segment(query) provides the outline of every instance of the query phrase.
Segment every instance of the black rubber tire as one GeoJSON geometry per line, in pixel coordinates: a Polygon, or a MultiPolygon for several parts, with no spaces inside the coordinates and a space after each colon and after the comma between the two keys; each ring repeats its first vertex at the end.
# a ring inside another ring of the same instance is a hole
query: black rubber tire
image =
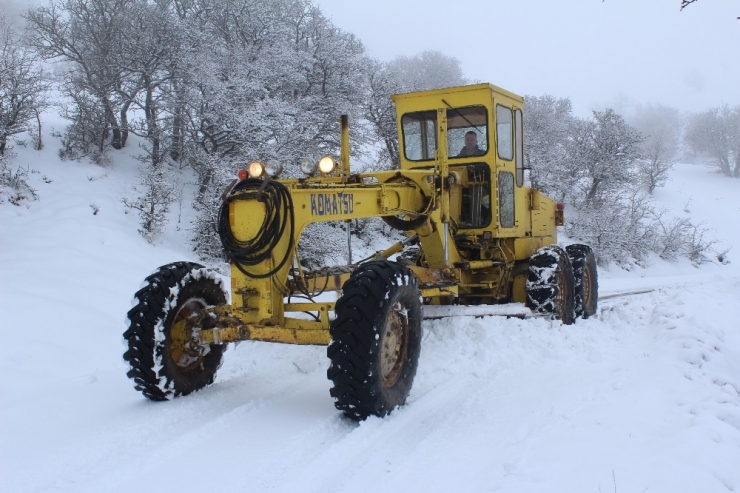
{"type": "Polygon", "coordinates": [[[567,252],[555,244],[538,249],[530,258],[526,286],[527,304],[535,313],[548,314],[554,319],[559,319],[565,324],[572,324],[574,320],[574,279],[573,270],[567,252]]]}
{"type": "Polygon", "coordinates": [[[336,319],[331,323],[330,330],[332,340],[326,351],[331,362],[327,375],[334,385],[330,391],[335,400],[335,406],[351,419],[363,420],[372,415],[383,417],[405,403],[411,389],[420,354],[422,333],[422,303],[416,278],[409,269],[393,262],[385,261],[363,263],[343,286],[343,293],[335,307],[336,319]]]}
{"type": "Polygon", "coordinates": [[[136,304],[127,314],[129,326],[124,335],[128,348],[123,357],[130,367],[127,376],[134,380],[135,388],[148,398],[155,401],[161,401],[189,394],[213,383],[216,373],[222,362],[223,345],[211,345],[186,353],[175,347],[172,341],[172,326],[177,318],[191,315],[193,311],[206,306],[225,304],[227,299],[222,282],[201,265],[188,262],[177,262],[163,266],[146,278],[145,285],[135,295],[136,304]],[[176,351],[180,351],[180,357],[175,360],[176,351]]]}
{"type": "Polygon", "coordinates": [[[574,277],[574,309],[576,318],[581,317],[585,319],[595,314],[597,310],[598,294],[598,277],[595,257],[592,250],[589,246],[582,244],[574,244],[566,247],[566,251],[570,259],[572,265],[574,277]]]}

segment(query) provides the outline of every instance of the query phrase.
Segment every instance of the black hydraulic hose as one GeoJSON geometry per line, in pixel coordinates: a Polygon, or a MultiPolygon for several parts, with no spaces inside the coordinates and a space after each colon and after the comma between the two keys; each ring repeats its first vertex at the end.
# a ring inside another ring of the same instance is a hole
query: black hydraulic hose
{"type": "Polygon", "coordinates": [[[288,188],[276,181],[250,178],[237,183],[222,205],[218,216],[218,231],[224,252],[231,261],[241,272],[249,277],[259,279],[270,277],[282,268],[291,256],[294,244],[295,219],[292,198],[288,188]],[[260,200],[265,206],[265,213],[262,224],[256,236],[248,241],[240,241],[234,235],[229,222],[229,203],[240,200],[260,200]],[[257,274],[248,270],[249,267],[257,265],[271,258],[272,253],[285,234],[289,235],[289,243],[284,255],[277,265],[267,273],[257,274]],[[290,229],[285,233],[289,224],[290,229]]]}

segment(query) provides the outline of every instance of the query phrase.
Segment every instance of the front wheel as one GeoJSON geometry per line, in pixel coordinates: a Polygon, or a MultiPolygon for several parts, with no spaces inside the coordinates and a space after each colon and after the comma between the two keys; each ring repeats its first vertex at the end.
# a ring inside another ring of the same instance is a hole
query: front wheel
{"type": "Polygon", "coordinates": [[[553,318],[561,320],[565,324],[572,324],[574,320],[574,278],[572,265],[566,252],[560,247],[555,244],[538,249],[530,258],[526,285],[527,305],[536,313],[548,314],[553,318]]]}
{"type": "Polygon", "coordinates": [[[328,374],[334,385],[330,393],[335,399],[335,407],[354,420],[363,420],[371,415],[382,417],[404,404],[410,391],[417,368],[421,344],[421,334],[422,306],[416,278],[410,270],[398,264],[386,260],[366,263],[357,269],[343,287],[343,294],[334,307],[336,316],[330,327],[332,341],[327,350],[331,363],[328,374]]]}
{"type": "Polygon", "coordinates": [[[129,349],[123,355],[130,368],[127,374],[134,382],[135,388],[150,400],[161,401],[191,393],[211,384],[221,363],[224,346],[218,345],[203,346],[195,344],[193,334],[188,330],[186,320],[197,317],[198,312],[209,306],[226,304],[226,296],[223,284],[215,274],[198,264],[187,262],[177,262],[163,266],[146,278],[145,285],[135,295],[136,304],[127,314],[130,327],[123,333],[129,349]]]}

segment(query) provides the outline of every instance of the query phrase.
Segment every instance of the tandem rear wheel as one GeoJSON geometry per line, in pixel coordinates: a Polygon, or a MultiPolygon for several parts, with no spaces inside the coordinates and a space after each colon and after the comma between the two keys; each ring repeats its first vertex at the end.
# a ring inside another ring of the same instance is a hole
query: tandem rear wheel
{"type": "Polygon", "coordinates": [[[541,248],[530,257],[526,286],[527,304],[535,313],[545,314],[566,324],[573,324],[578,317],[587,318],[596,313],[598,296],[598,282],[595,258],[592,249],[586,245],[574,244],[563,249],[555,244],[541,248]]]}

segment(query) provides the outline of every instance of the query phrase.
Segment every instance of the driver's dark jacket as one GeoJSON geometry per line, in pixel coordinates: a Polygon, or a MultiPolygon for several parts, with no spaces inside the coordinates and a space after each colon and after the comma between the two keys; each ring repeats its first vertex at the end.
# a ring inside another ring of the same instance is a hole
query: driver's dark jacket
{"type": "Polygon", "coordinates": [[[467,148],[464,146],[461,150],[456,157],[477,156],[485,154],[485,151],[482,150],[476,145],[474,149],[470,152],[467,152],[467,148]]]}

